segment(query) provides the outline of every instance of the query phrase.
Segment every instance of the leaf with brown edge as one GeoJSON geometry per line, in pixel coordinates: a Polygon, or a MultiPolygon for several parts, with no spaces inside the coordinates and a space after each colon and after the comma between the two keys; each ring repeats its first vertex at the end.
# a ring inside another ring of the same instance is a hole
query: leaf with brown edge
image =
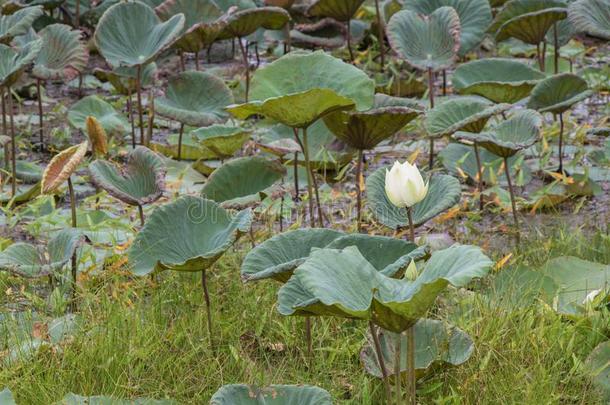
{"type": "Polygon", "coordinates": [[[86,141],[78,145],[73,146],[64,150],[55,156],[53,158],[44,170],[41,183],[41,190],[42,194],[48,194],[57,190],[74,172],[86,154],[88,147],[88,142],[86,141]]]}
{"type": "Polygon", "coordinates": [[[99,121],[95,117],[91,116],[87,116],[85,123],[87,131],[86,131],[92,146],[92,151],[94,156],[104,156],[108,154],[107,135],[104,129],[99,121]]]}

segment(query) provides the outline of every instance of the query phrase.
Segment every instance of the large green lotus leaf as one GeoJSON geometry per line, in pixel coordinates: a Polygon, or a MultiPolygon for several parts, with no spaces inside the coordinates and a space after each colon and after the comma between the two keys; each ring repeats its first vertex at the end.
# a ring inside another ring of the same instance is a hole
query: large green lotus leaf
{"type": "MultiPolygon", "coordinates": [[[[21,160],[16,160],[16,174],[17,178],[25,183],[31,184],[40,181],[42,178],[42,168],[37,164],[33,162],[21,160]]],[[[6,167],[4,161],[0,158],[0,167],[6,167]]]]}
{"type": "Polygon", "coordinates": [[[520,40],[529,44],[538,44],[544,40],[545,36],[551,27],[557,22],[567,17],[567,10],[565,1],[561,0],[511,0],[506,4],[496,16],[492,24],[489,29],[490,32],[495,34],[496,41],[502,41],[512,37],[520,40]]]}
{"type": "Polygon", "coordinates": [[[10,14],[3,13],[0,17],[0,43],[5,44],[9,44],[14,37],[27,34],[31,27],[34,21],[44,14],[41,6],[34,6],[32,7],[27,7],[10,14]]]}
{"type": "Polygon", "coordinates": [[[249,210],[244,210],[233,216],[215,202],[192,196],[183,196],[175,201],[157,208],[148,219],[144,227],[138,234],[129,251],[129,258],[134,274],[143,275],[156,271],[166,270],[187,271],[191,272],[205,270],[215,263],[239,237],[250,229],[253,213],[249,210]]]}
{"type": "Polygon", "coordinates": [[[201,191],[203,197],[220,203],[241,205],[256,201],[260,198],[260,194],[263,193],[280,180],[286,173],[285,167],[276,161],[271,161],[261,157],[245,157],[229,161],[213,172],[204,186],[201,191]]]}
{"type": "Polygon", "coordinates": [[[24,69],[35,60],[42,47],[42,40],[34,40],[18,50],[15,49],[6,45],[0,44],[0,85],[5,86],[12,86],[19,78],[24,69]]]}
{"type": "Polygon", "coordinates": [[[353,19],[355,14],[362,4],[363,4],[364,0],[314,0],[306,11],[306,14],[313,17],[329,17],[342,22],[346,22],[351,19],[353,19]]]}
{"type": "Polygon", "coordinates": [[[0,203],[20,204],[34,199],[41,194],[41,183],[37,182],[36,184],[32,185],[18,185],[16,195],[14,195],[8,190],[4,190],[0,191],[0,203]]]}
{"type": "Polygon", "coordinates": [[[100,19],[94,34],[94,40],[100,53],[112,67],[127,66],[142,66],[154,60],[158,54],[171,45],[179,36],[184,26],[185,18],[183,14],[176,15],[163,23],[152,9],[141,1],[122,1],[110,7],[100,19]]]}
{"type": "MultiPolygon", "coordinates": [[[[419,226],[457,204],[461,196],[461,187],[459,181],[452,176],[439,174],[432,177],[429,182],[429,188],[427,196],[420,202],[413,206],[413,221],[415,226],[419,226]]],[[[366,182],[367,196],[367,202],[370,209],[377,220],[386,226],[394,229],[408,226],[408,218],[406,208],[399,208],[392,204],[388,198],[385,191],[385,180],[386,170],[390,167],[381,167],[368,177],[366,182]]]]}
{"type": "Polygon", "coordinates": [[[185,17],[184,31],[174,45],[183,51],[195,53],[210,46],[216,39],[224,27],[224,22],[220,18],[223,14],[222,10],[211,0],[165,0],[162,4],[155,8],[156,12],[162,20],[166,21],[170,19],[175,15],[182,13],[185,17]]]}
{"type": "Polygon", "coordinates": [[[74,30],[69,26],[61,24],[52,24],[40,31],[39,35],[43,42],[42,48],[35,62],[34,67],[32,72],[35,77],[47,80],[61,80],[68,81],[73,79],[83,72],[87,65],[88,59],[88,52],[85,44],[81,39],[81,30],[74,30]]]}
{"type": "MultiPolygon", "coordinates": [[[[190,161],[195,161],[199,160],[212,159],[216,158],[215,154],[208,150],[201,147],[193,138],[187,136],[182,138],[181,149],[181,160],[190,161]]],[[[173,133],[166,138],[166,143],[151,142],[151,149],[158,153],[176,160],[178,156],[179,134],[173,133]]]]}
{"type": "Polygon", "coordinates": [[[541,81],[533,88],[527,107],[542,112],[551,112],[555,114],[563,113],[573,105],[591,96],[593,92],[589,90],[587,81],[577,75],[566,73],[552,76],[541,81]]]}
{"type": "Polygon", "coordinates": [[[568,13],[569,19],[574,26],[580,31],[588,32],[591,35],[610,40],[610,0],[576,0],[569,4],[568,13]]]}
{"type": "Polygon", "coordinates": [[[511,59],[489,58],[474,61],[461,65],[455,70],[452,79],[453,86],[458,93],[479,95],[497,103],[514,103],[528,96],[532,88],[541,80],[545,78],[545,74],[522,63],[511,59]]]}
{"type": "Polygon", "coordinates": [[[345,235],[341,232],[330,229],[315,228],[299,229],[282,233],[267,240],[248,252],[241,266],[241,277],[244,282],[261,280],[270,278],[280,282],[285,283],[292,275],[293,271],[307,259],[314,248],[323,248],[336,239],[345,235]]]}
{"type": "Polygon", "coordinates": [[[26,243],[19,242],[11,245],[0,253],[0,270],[4,270],[27,278],[33,278],[45,276],[53,273],[61,269],[70,259],[77,248],[84,240],[83,234],[70,228],[59,231],[48,243],[45,249],[26,243]]]}
{"type": "Polygon", "coordinates": [[[403,10],[393,15],[387,26],[387,34],[391,47],[404,59],[410,64],[418,69],[435,71],[445,69],[452,65],[460,48],[460,21],[458,15],[452,7],[440,7],[427,16],[408,10],[403,10]]]}
{"type": "Polygon", "coordinates": [[[143,146],[138,146],[130,152],[125,168],[119,168],[110,162],[103,160],[97,160],[88,165],[92,182],[99,187],[105,190],[114,197],[128,204],[139,205],[150,203],[161,197],[165,187],[165,166],[161,158],[151,150],[143,146]]]}
{"type": "Polygon", "coordinates": [[[113,106],[96,95],[91,95],[80,100],[71,106],[67,114],[68,120],[72,126],[83,131],[86,130],[86,118],[90,116],[94,117],[102,126],[107,133],[112,134],[120,134],[127,133],[130,129],[129,123],[123,115],[116,111],[113,106]]]}
{"type": "Polygon", "coordinates": [[[332,405],[332,400],[330,394],[326,391],[318,387],[305,385],[273,385],[263,388],[241,384],[223,385],[212,397],[210,401],[210,405],[332,405]]]}
{"type": "Polygon", "coordinates": [[[16,405],[16,403],[13,396],[11,391],[7,388],[4,388],[0,393],[0,404],[3,405],[16,405]]]}
{"type": "Polygon", "coordinates": [[[542,117],[536,112],[532,110],[520,110],[504,121],[489,131],[478,133],[474,133],[458,131],[454,136],[456,139],[476,142],[481,146],[498,156],[507,158],[515,155],[518,151],[526,149],[533,145],[539,140],[542,123],[542,117]]]}
{"type": "MultiPolygon", "coordinates": [[[[136,85],[137,67],[128,67],[123,66],[108,70],[100,69],[98,68],[94,69],[94,73],[95,77],[102,81],[107,81],[121,94],[128,95],[130,90],[133,95],[136,91],[136,85]]],[[[147,88],[153,86],[156,80],[158,72],[156,63],[152,62],[143,67],[141,73],[141,88],[147,88]]]]}
{"type": "Polygon", "coordinates": [[[225,121],[227,117],[224,107],[234,102],[231,90],[227,87],[222,79],[212,74],[196,71],[187,71],[170,78],[165,96],[156,100],[155,104],[156,112],[161,116],[172,119],[191,126],[206,126],[225,121]]]}
{"type": "Polygon", "coordinates": [[[178,403],[172,400],[157,400],[145,398],[127,399],[120,399],[109,396],[83,396],[71,393],[69,393],[61,400],[55,403],[54,405],[177,405],[178,403]]]}
{"type": "MultiPolygon", "coordinates": [[[[418,378],[422,377],[430,370],[445,366],[457,366],[466,362],[471,356],[474,351],[474,343],[471,337],[464,331],[442,321],[424,318],[419,320],[414,326],[415,342],[415,368],[418,378]]],[[[382,378],[382,374],[371,336],[367,334],[367,343],[361,351],[360,358],[367,373],[378,378],[382,378]]],[[[397,334],[387,331],[380,331],[379,340],[386,370],[394,370],[394,365],[396,349],[395,345],[397,334]]],[[[407,368],[407,350],[408,344],[406,335],[404,333],[401,337],[400,368],[402,374],[406,374],[407,368]]]]}
{"type": "Polygon", "coordinates": [[[297,268],[286,284],[280,288],[278,295],[278,310],[282,315],[333,316],[348,318],[370,320],[385,329],[395,332],[402,332],[410,327],[430,309],[439,294],[450,284],[457,287],[463,287],[474,278],[486,275],[493,263],[483,253],[480,248],[466,245],[455,245],[450,248],[434,252],[420,274],[414,281],[390,278],[378,272],[364,257],[354,245],[341,250],[325,249],[315,250],[305,262],[297,268]]]}
{"type": "Polygon", "coordinates": [[[210,152],[210,157],[206,159],[213,159],[217,158],[224,159],[233,156],[243,145],[250,137],[250,131],[240,127],[227,126],[223,125],[214,125],[197,129],[192,131],[190,134],[193,140],[199,144],[204,149],[210,152]]]}
{"type": "Polygon", "coordinates": [[[594,382],[601,390],[605,399],[610,401],[610,341],[606,341],[599,344],[590,354],[587,358],[585,364],[586,369],[591,376],[594,382]]]}
{"type": "Polygon", "coordinates": [[[470,96],[464,96],[447,100],[447,101],[440,103],[427,113],[424,121],[424,125],[428,133],[434,137],[441,137],[450,135],[457,131],[464,131],[477,133],[482,131],[489,119],[493,116],[509,109],[512,105],[503,103],[499,104],[495,104],[483,98],[470,96]]]}
{"type": "Polygon", "coordinates": [[[454,8],[459,17],[460,25],[460,44],[459,55],[463,56],[480,44],[485,36],[486,31],[492,20],[492,13],[488,0],[411,0],[404,3],[404,8],[421,14],[428,15],[432,13],[438,8],[446,6],[454,8]]]}
{"type": "Polygon", "coordinates": [[[285,26],[291,19],[290,14],[282,8],[276,7],[258,7],[241,10],[231,13],[226,17],[224,26],[217,39],[243,38],[253,33],[257,30],[261,28],[272,30],[278,30],[285,26]]]}

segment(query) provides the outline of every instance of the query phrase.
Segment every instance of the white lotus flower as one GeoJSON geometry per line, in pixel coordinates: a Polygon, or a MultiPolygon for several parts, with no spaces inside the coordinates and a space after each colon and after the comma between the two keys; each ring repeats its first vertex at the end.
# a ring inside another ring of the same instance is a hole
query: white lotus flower
{"type": "Polygon", "coordinates": [[[425,183],[421,174],[416,165],[411,165],[407,160],[402,164],[396,161],[390,170],[386,169],[385,186],[386,193],[390,201],[399,208],[410,207],[423,200],[427,194],[428,190],[428,183],[425,183]]]}

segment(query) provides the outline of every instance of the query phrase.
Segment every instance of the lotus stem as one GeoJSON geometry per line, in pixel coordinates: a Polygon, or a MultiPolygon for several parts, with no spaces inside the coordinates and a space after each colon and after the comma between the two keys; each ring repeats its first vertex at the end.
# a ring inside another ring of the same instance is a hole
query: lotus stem
{"type": "Polygon", "coordinates": [[[310,222],[310,227],[315,227],[314,210],[313,202],[314,196],[312,184],[312,174],[308,146],[307,131],[307,127],[302,129],[303,136],[302,143],[302,147],[305,159],[307,174],[308,201],[309,206],[310,222]]]}
{"type": "Polygon", "coordinates": [[[181,161],[181,157],[182,141],[184,129],[184,124],[181,123],[180,126],[179,134],[178,145],[177,160],[180,161],[181,161]]]}
{"type": "MultiPolygon", "coordinates": [[[[297,201],[299,200],[299,188],[298,167],[298,152],[294,152],[294,181],[295,193],[294,200],[297,201]]],[[[297,135],[297,140],[298,138],[298,133],[297,135]]]]}
{"type": "Polygon", "coordinates": [[[285,38],[284,45],[284,53],[288,53],[291,52],[291,38],[290,34],[291,30],[290,24],[291,23],[287,22],[283,29],[284,31],[285,38]]]}
{"type": "Polygon", "coordinates": [[[144,132],[143,111],[141,92],[141,72],[142,66],[138,64],[137,68],[136,79],[136,90],[137,94],[138,112],[139,117],[140,137],[140,144],[144,146],[144,136],[145,136],[144,132]]]}
{"type": "Polygon", "coordinates": [[[136,146],[135,131],[135,126],[133,114],[133,113],[132,91],[131,86],[128,85],[128,97],[127,102],[128,116],[130,121],[131,127],[132,147],[134,150],[136,146]]]}
{"type": "Polygon", "coordinates": [[[385,38],[383,25],[380,12],[379,0],[375,0],[376,16],[378,28],[378,33],[380,53],[380,57],[381,71],[383,72],[385,68],[385,51],[384,44],[385,38]]]}
{"type": "Polygon", "coordinates": [[[391,398],[391,390],[388,378],[388,373],[382,351],[378,335],[375,326],[372,321],[369,321],[369,326],[370,332],[372,337],[377,358],[378,362],[382,375],[385,392],[386,400],[389,405],[391,398]]]}
{"type": "Polygon", "coordinates": [[[415,356],[415,335],[414,330],[415,326],[413,325],[406,331],[407,339],[407,366],[409,398],[410,405],[416,405],[416,379],[415,356]]]}
{"type": "Polygon", "coordinates": [[[446,71],[444,68],[442,71],[442,95],[445,96],[446,96],[447,92],[447,76],[446,71]]]}
{"type": "Polygon", "coordinates": [[[16,188],[17,183],[16,168],[16,160],[17,150],[15,130],[14,124],[13,107],[11,88],[7,86],[8,100],[8,105],[10,124],[11,150],[11,184],[12,196],[14,197],[17,191],[16,188]]]}
{"type": "Polygon", "coordinates": [[[559,137],[559,166],[558,171],[559,173],[563,173],[563,140],[564,126],[563,113],[559,113],[560,132],[559,137]]]}
{"type": "Polygon", "coordinates": [[[410,235],[410,239],[414,244],[415,242],[415,229],[412,217],[412,207],[407,207],[407,213],[409,225],[410,235]]]}
{"type": "Polygon", "coordinates": [[[351,18],[347,20],[346,27],[346,34],[347,46],[349,53],[350,57],[350,61],[353,63],[354,62],[354,58],[351,41],[351,28],[350,30],[351,24],[351,18]]]}
{"type": "Polygon", "coordinates": [[[148,123],[146,140],[146,146],[149,147],[153,136],[154,123],[155,113],[155,99],[154,88],[151,87],[150,92],[149,98],[150,102],[149,104],[148,119],[148,123]]]}
{"type": "Polygon", "coordinates": [[[256,63],[256,67],[257,69],[260,65],[260,58],[258,46],[258,42],[254,42],[255,53],[256,63]]]}
{"type": "Polygon", "coordinates": [[[312,343],[312,325],[311,318],[310,316],[306,316],[305,321],[305,331],[307,346],[307,356],[310,360],[311,359],[313,354],[312,343]]]}
{"type": "Polygon", "coordinates": [[[182,72],[186,71],[185,60],[184,55],[184,51],[180,50],[179,53],[180,63],[180,67],[182,72]]]}
{"type": "Polygon", "coordinates": [[[75,16],[74,27],[78,29],[80,26],[80,0],[76,0],[75,7],[75,16]]]}
{"type": "Polygon", "coordinates": [[[400,365],[401,361],[401,333],[396,333],[395,346],[394,368],[395,380],[395,395],[396,405],[400,405],[402,401],[401,388],[401,369],[400,365]]]}
{"type": "Polygon", "coordinates": [[[195,67],[196,71],[198,71],[200,70],[199,59],[199,52],[195,52],[194,55],[195,63],[195,67]]]}
{"type": "Polygon", "coordinates": [[[36,83],[38,103],[39,123],[39,133],[40,145],[41,151],[44,151],[44,143],[43,134],[44,130],[43,123],[43,108],[42,103],[41,84],[41,80],[37,78],[36,83]]]}
{"type": "Polygon", "coordinates": [[[546,38],[544,41],[543,39],[542,52],[542,71],[545,72],[546,68],[546,59],[547,43],[546,38]]]}
{"type": "Polygon", "coordinates": [[[557,23],[553,23],[553,29],[554,51],[554,74],[558,74],[559,70],[559,47],[558,34],[557,23]]]}
{"type": "MultiPolygon", "coordinates": [[[[72,294],[71,306],[72,312],[75,312],[77,307],[76,304],[76,296],[77,274],[77,261],[76,252],[75,250],[71,258],[71,269],[72,283],[71,296],[72,294]]],[[[73,184],[69,176],[67,180],[68,185],[68,189],[70,201],[71,217],[71,224],[72,228],[77,228],[76,204],[74,191],[73,184]]]]}
{"type": "Polygon", "coordinates": [[[3,134],[5,134],[8,132],[7,129],[6,109],[6,105],[5,100],[6,96],[5,92],[5,88],[0,89],[2,93],[1,98],[2,96],[2,101],[1,105],[2,109],[2,124],[3,134]]]}
{"type": "MultiPolygon", "coordinates": [[[[430,109],[434,109],[434,73],[432,68],[428,68],[428,89],[429,97],[430,109]]],[[[429,170],[432,170],[434,162],[434,139],[430,137],[429,154],[429,170]]]]}
{"type": "Polygon", "coordinates": [[[204,298],[206,306],[207,318],[207,326],[211,345],[213,346],[213,333],[211,307],[209,294],[207,286],[206,275],[206,270],[201,270],[201,283],[204,294],[204,298]]]}
{"type": "Polygon", "coordinates": [[[513,187],[510,175],[510,171],[507,157],[504,157],[504,164],[505,172],[508,184],[511,201],[512,209],[513,216],[516,229],[516,240],[517,246],[520,242],[520,234],[518,217],[515,200],[513,187]]]}
{"type": "Polygon", "coordinates": [[[242,55],[244,67],[246,75],[246,85],[245,96],[245,100],[247,103],[249,99],[250,77],[250,72],[248,59],[248,55],[246,49],[245,49],[241,38],[238,38],[238,42],[242,55]]]}
{"type": "Polygon", "coordinates": [[[140,204],[137,205],[139,214],[140,221],[140,225],[143,226],[144,226],[145,222],[145,218],[142,205],[140,204]]]}
{"type": "Polygon", "coordinates": [[[474,150],[476,159],[477,167],[477,187],[479,194],[479,207],[481,211],[484,209],[483,193],[483,174],[479,150],[477,142],[474,142],[474,150]]]}
{"type": "Polygon", "coordinates": [[[316,201],[316,203],[318,214],[319,227],[324,227],[324,215],[319,194],[319,190],[316,177],[314,172],[312,168],[312,173],[311,173],[316,201]]]}
{"type": "Polygon", "coordinates": [[[360,148],[358,151],[356,170],[356,178],[357,200],[357,228],[358,232],[362,232],[362,226],[361,222],[362,218],[361,216],[362,196],[362,190],[361,186],[362,178],[361,180],[362,174],[362,170],[363,152],[360,148]]]}

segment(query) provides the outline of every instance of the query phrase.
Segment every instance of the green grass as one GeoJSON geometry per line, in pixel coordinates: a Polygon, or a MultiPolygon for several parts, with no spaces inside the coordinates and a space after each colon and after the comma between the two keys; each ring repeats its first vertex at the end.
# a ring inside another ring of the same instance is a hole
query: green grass
{"type": "MultiPolygon", "coordinates": [[[[302,319],[283,318],[276,311],[276,295],[279,285],[273,282],[243,285],[239,278],[239,265],[251,244],[246,239],[221,259],[208,278],[213,307],[215,352],[210,345],[198,274],[163,273],[154,283],[149,278],[134,279],[120,266],[108,266],[104,271],[83,279],[80,307],[83,324],[80,332],[54,350],[44,350],[33,359],[19,361],[0,369],[0,387],[9,386],[20,404],[48,404],[61,398],[67,393],[112,395],[123,398],[173,398],[183,403],[205,403],[221,385],[231,383],[280,384],[313,384],[329,390],[337,404],[379,404],[383,395],[383,388],[379,380],[369,377],[360,366],[359,355],[366,328],[365,323],[332,319],[316,319],[314,323],[314,355],[311,360],[306,357],[302,319]]],[[[472,290],[448,290],[430,316],[449,320],[470,334],[477,345],[472,358],[464,365],[451,369],[439,370],[420,381],[417,389],[422,404],[601,404],[602,400],[583,370],[582,361],[596,344],[610,337],[610,321],[607,313],[576,322],[563,319],[539,302],[525,304],[506,295],[493,294],[492,277],[475,284],[472,290]]],[[[526,241],[526,248],[515,255],[509,265],[499,271],[508,272],[517,265],[537,267],[551,257],[573,255],[610,264],[610,237],[601,233],[591,236],[558,231],[539,240],[526,241]]],[[[23,280],[0,276],[0,303],[14,304],[23,280]],[[9,286],[14,293],[7,296],[9,286]]],[[[25,290],[38,292],[45,287],[42,282],[37,286],[28,285],[25,290]]]]}

